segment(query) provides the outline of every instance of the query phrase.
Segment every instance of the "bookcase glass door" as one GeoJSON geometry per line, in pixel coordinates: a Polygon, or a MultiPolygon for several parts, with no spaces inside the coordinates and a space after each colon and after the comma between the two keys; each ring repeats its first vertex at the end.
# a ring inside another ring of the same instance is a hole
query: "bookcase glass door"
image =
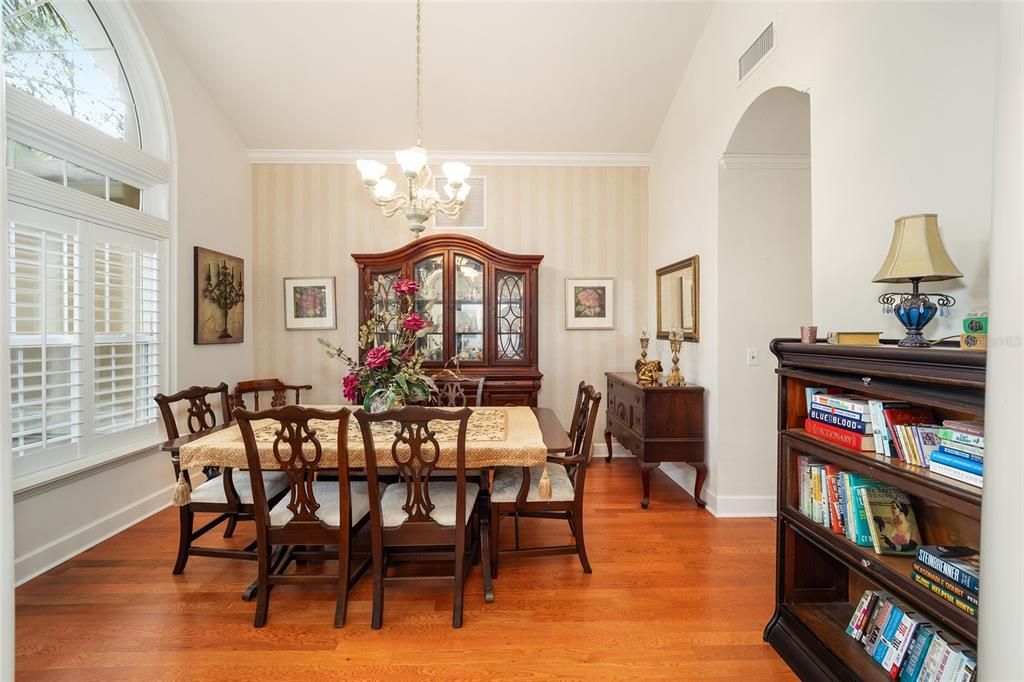
{"type": "Polygon", "coordinates": [[[508,272],[498,270],[496,274],[497,283],[496,320],[497,327],[496,342],[497,361],[521,361],[525,358],[524,319],[525,274],[518,272],[508,272]]]}
{"type": "Polygon", "coordinates": [[[392,314],[390,324],[385,328],[379,328],[376,333],[377,346],[392,341],[397,333],[397,321],[394,316],[399,306],[399,297],[395,290],[395,284],[401,277],[401,270],[377,273],[373,281],[373,289],[372,302],[374,315],[390,311],[392,314]]]}
{"type": "Polygon", "coordinates": [[[460,363],[471,362],[482,362],[484,358],[485,319],[484,314],[484,294],[485,288],[484,263],[467,256],[456,254],[454,260],[455,293],[454,308],[455,340],[455,354],[460,363]]]}
{"type": "Polygon", "coordinates": [[[423,351],[426,362],[444,362],[444,315],[445,295],[444,254],[438,254],[416,262],[413,267],[413,278],[421,286],[415,297],[415,311],[425,319],[433,323],[432,331],[419,338],[416,346],[423,351]]]}

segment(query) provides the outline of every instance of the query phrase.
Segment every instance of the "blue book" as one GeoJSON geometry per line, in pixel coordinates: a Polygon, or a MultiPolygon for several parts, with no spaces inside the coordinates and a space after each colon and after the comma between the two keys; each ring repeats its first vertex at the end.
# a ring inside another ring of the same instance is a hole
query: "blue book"
{"type": "Polygon", "coordinates": [[[957,546],[924,545],[918,548],[917,560],[932,568],[961,586],[976,593],[980,593],[980,558],[978,550],[969,547],[957,546]]]}
{"type": "Polygon", "coordinates": [[[969,459],[980,463],[984,461],[983,455],[970,452],[964,449],[959,448],[945,441],[938,449],[946,453],[969,459]]]}
{"type": "Polygon", "coordinates": [[[885,659],[889,654],[892,644],[893,638],[905,613],[899,607],[894,604],[890,612],[886,623],[881,632],[877,645],[871,653],[876,662],[881,665],[885,659]]]}
{"type": "Polygon", "coordinates": [[[933,626],[929,624],[922,624],[918,630],[899,675],[899,682],[916,682],[920,674],[930,645],[934,636],[933,626]]]}
{"type": "Polygon", "coordinates": [[[974,460],[951,453],[940,447],[940,449],[932,453],[930,461],[949,466],[954,468],[981,476],[983,473],[983,464],[974,460]]]}
{"type": "Polygon", "coordinates": [[[809,417],[814,420],[848,430],[863,434],[873,434],[871,422],[864,422],[829,410],[829,408],[820,408],[816,406],[812,406],[809,412],[809,417]]]}

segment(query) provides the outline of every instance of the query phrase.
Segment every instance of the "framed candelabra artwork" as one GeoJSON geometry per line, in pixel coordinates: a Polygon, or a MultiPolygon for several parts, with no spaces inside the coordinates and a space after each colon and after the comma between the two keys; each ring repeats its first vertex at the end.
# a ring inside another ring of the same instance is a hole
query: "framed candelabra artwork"
{"type": "Polygon", "coordinates": [[[194,343],[198,345],[240,343],[244,341],[244,259],[196,246],[194,252],[194,343]]]}
{"type": "Polygon", "coordinates": [[[614,329],[614,286],[615,282],[613,278],[565,278],[565,329],[572,330],[614,329]]]}
{"type": "Polygon", "coordinates": [[[284,278],[285,330],[321,330],[337,328],[335,278],[330,276],[327,277],[301,278],[284,278]]]}

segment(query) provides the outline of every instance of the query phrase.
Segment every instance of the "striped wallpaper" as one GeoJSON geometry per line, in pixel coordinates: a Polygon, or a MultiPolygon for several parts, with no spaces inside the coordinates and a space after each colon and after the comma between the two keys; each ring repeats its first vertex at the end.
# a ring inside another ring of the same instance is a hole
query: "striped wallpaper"
{"type": "MultiPolygon", "coordinates": [[[[604,371],[630,369],[639,353],[637,338],[642,325],[654,329],[654,320],[643,319],[655,276],[647,271],[647,168],[624,167],[553,167],[489,166],[472,170],[487,177],[487,229],[467,232],[503,250],[544,255],[540,268],[539,311],[540,370],[545,374],[539,404],[553,407],[566,423],[571,413],[576,383],[583,378],[604,391],[604,371]],[[615,330],[567,331],[564,327],[564,279],[568,277],[614,277],[616,281],[615,330]]],[[[357,271],[350,253],[393,250],[412,238],[401,216],[386,220],[364,194],[358,171],[351,165],[256,164],[253,168],[253,277],[255,375],[314,385],[308,402],[339,403],[342,365],[325,357],[315,340],[322,335],[354,351],[357,332],[357,271]],[[337,280],[338,329],[334,331],[288,331],[284,330],[283,277],[333,276],[337,280]]]]}

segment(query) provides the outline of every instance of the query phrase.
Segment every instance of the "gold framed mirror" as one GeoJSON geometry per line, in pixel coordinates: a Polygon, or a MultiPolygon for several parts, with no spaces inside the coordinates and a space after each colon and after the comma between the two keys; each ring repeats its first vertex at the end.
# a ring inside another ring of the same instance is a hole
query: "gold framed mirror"
{"type": "Polygon", "coordinates": [[[681,329],[683,341],[699,342],[699,257],[693,256],[656,270],[657,290],[657,339],[668,339],[672,329],[681,329]]]}

